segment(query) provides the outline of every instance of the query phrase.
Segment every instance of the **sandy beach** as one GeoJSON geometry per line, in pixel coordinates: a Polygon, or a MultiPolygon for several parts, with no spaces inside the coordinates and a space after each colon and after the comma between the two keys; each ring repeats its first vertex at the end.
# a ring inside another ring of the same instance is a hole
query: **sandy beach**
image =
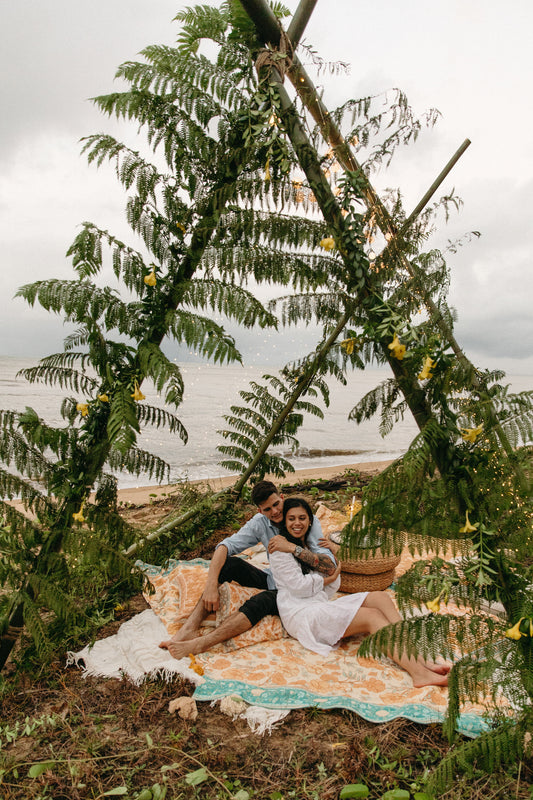
{"type": "MultiPolygon", "coordinates": [[[[362,462],[350,464],[301,470],[297,470],[293,473],[289,473],[282,481],[274,476],[266,476],[278,485],[299,483],[308,480],[329,480],[341,474],[347,470],[355,470],[370,475],[376,475],[392,462],[388,461],[362,462]]],[[[179,488],[180,484],[166,484],[158,486],[146,486],[126,488],[118,490],[119,503],[125,504],[144,505],[172,494],[173,490],[179,488]]],[[[190,481],[194,484],[202,484],[209,487],[213,491],[219,491],[232,485],[237,479],[237,475],[220,477],[206,480],[190,481]]],[[[9,500],[10,504],[22,511],[24,507],[19,499],[9,500]]],[[[90,499],[95,497],[91,494],[90,499]]]]}
{"type": "MultiPolygon", "coordinates": [[[[373,475],[377,474],[392,462],[388,461],[376,461],[374,462],[363,462],[351,464],[300,470],[287,474],[285,478],[280,480],[272,475],[271,479],[278,485],[284,484],[293,484],[309,480],[328,480],[343,473],[347,470],[355,470],[373,475]]],[[[123,503],[132,503],[139,505],[164,497],[180,484],[168,484],[168,485],[126,488],[119,490],[119,500],[123,503]]],[[[191,483],[208,485],[213,491],[219,491],[232,485],[237,479],[236,474],[207,480],[191,481],[191,483]]]]}

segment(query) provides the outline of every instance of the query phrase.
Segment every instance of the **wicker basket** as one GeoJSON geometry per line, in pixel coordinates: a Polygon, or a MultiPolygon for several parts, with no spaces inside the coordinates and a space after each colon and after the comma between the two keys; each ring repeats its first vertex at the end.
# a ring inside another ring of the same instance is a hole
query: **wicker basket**
{"type": "Polygon", "coordinates": [[[400,555],[385,555],[378,549],[367,558],[359,559],[347,559],[341,561],[341,576],[340,591],[348,593],[367,591],[379,591],[385,589],[393,583],[395,575],[395,569],[400,561],[400,555]]]}

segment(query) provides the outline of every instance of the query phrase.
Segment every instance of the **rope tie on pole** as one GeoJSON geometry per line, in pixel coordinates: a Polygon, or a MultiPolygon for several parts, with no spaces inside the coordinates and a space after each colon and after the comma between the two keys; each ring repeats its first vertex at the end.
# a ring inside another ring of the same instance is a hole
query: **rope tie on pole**
{"type": "Polygon", "coordinates": [[[292,65],[294,50],[291,42],[285,31],[281,30],[279,43],[277,47],[266,47],[260,50],[256,59],[255,65],[258,75],[265,66],[271,68],[273,67],[277,69],[280,75],[282,84],[284,82],[285,74],[288,72],[292,65]]]}

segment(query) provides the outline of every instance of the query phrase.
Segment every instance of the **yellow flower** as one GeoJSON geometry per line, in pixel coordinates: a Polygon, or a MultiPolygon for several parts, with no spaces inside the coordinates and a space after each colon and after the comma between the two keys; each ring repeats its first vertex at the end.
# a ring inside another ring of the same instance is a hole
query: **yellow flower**
{"type": "Polygon", "coordinates": [[[192,653],[189,654],[190,662],[190,668],[199,675],[202,676],[204,675],[204,670],[202,666],[197,661],[192,653]]]}
{"type": "Polygon", "coordinates": [[[270,159],[267,159],[266,165],[265,166],[265,170],[264,181],[266,182],[271,181],[270,164],[270,159]]]}
{"type": "Polygon", "coordinates": [[[77,403],[76,408],[77,411],[80,412],[82,417],[86,417],[88,415],[89,411],[89,405],[86,403],[77,403]]]}
{"type": "Polygon", "coordinates": [[[330,236],[328,237],[324,237],[320,242],[320,246],[327,251],[332,251],[335,247],[335,240],[330,236]]]}
{"type": "Polygon", "coordinates": [[[440,594],[438,597],[433,600],[428,601],[427,600],[426,605],[430,612],[434,613],[438,613],[440,609],[440,594]]]}
{"type": "Polygon", "coordinates": [[[105,403],[109,402],[109,398],[107,394],[104,393],[97,396],[98,400],[99,400],[104,403],[105,403]]]}
{"type": "Polygon", "coordinates": [[[522,636],[526,636],[526,634],[520,632],[519,628],[522,621],[525,617],[521,617],[517,623],[512,627],[506,630],[504,635],[508,638],[513,639],[519,641],[522,636]]]}
{"type": "Polygon", "coordinates": [[[144,277],[144,282],[147,286],[154,287],[157,283],[157,281],[154,268],[152,268],[152,270],[149,274],[144,277]]]}
{"type": "Polygon", "coordinates": [[[131,395],[132,398],[136,401],[141,401],[145,399],[145,396],[141,391],[137,383],[135,383],[135,387],[134,391],[131,395]]]}
{"type": "Polygon", "coordinates": [[[387,346],[391,351],[392,355],[399,360],[401,360],[404,358],[406,351],[406,346],[400,343],[399,339],[397,334],[395,334],[392,342],[387,346]]]}
{"type": "Polygon", "coordinates": [[[176,223],[176,228],[178,228],[184,235],[186,232],[186,228],[183,224],[179,223],[176,223]]]}
{"type": "Polygon", "coordinates": [[[479,523],[471,524],[469,520],[469,513],[467,509],[466,514],[466,520],[465,525],[458,531],[461,533],[471,533],[477,530],[479,526],[479,523]]]}
{"type": "Polygon", "coordinates": [[[360,511],[362,507],[361,503],[353,498],[351,503],[344,506],[344,510],[348,512],[351,519],[360,511]]]}
{"type": "Polygon", "coordinates": [[[351,338],[349,339],[343,340],[341,343],[341,347],[345,350],[348,355],[350,355],[353,353],[355,346],[355,339],[351,338]]]}
{"type": "Polygon", "coordinates": [[[77,522],[81,524],[85,522],[85,517],[84,519],[83,513],[84,503],[82,503],[80,507],[80,510],[72,515],[73,519],[77,522]]]}
{"type": "Polygon", "coordinates": [[[483,430],[483,423],[477,427],[473,428],[461,428],[461,435],[464,441],[472,443],[475,443],[476,439],[480,436],[483,430]]]}
{"type": "Polygon", "coordinates": [[[424,361],[423,367],[421,372],[418,376],[418,380],[428,380],[433,376],[431,371],[436,365],[436,363],[431,357],[427,356],[424,361]]]}

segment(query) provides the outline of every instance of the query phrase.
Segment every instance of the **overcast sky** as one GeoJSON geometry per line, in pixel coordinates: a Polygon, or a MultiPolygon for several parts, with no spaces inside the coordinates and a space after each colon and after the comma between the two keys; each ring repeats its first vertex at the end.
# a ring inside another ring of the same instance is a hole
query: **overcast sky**
{"type": "MultiPolygon", "coordinates": [[[[452,274],[450,302],[458,311],[457,337],[475,363],[483,367],[501,367],[511,374],[533,374],[533,268],[531,239],[533,198],[533,110],[531,105],[533,5],[530,0],[513,0],[505,6],[495,0],[371,0],[319,0],[304,38],[325,60],[341,60],[350,64],[349,74],[316,78],[330,107],[348,99],[397,87],[405,91],[417,115],[434,106],[443,114],[435,130],[423,134],[416,146],[401,152],[392,171],[382,171],[375,179],[376,187],[400,186],[411,209],[465,138],[473,142],[442,189],[454,188],[464,201],[463,211],[440,229],[436,246],[469,230],[479,230],[483,236],[449,258],[452,274]]],[[[0,324],[0,355],[41,356],[62,349],[64,330],[60,320],[13,297],[20,284],[53,277],[74,277],[65,253],[83,220],[89,220],[121,237],[129,235],[124,219],[124,194],[109,171],[89,167],[80,152],[80,138],[99,131],[117,132],[116,124],[99,114],[88,98],[116,89],[112,78],[119,63],[133,59],[148,43],[174,44],[178,28],[172,17],[187,4],[165,0],[44,0],[0,0],[0,92],[0,248],[4,286],[0,324]]],[[[298,335],[270,340],[274,360],[279,363],[298,353],[298,335]],[[294,349],[287,354],[287,340],[294,349]]],[[[242,340],[248,363],[266,363],[262,346],[242,340]]],[[[284,0],[293,11],[297,0],[284,0]]]]}

